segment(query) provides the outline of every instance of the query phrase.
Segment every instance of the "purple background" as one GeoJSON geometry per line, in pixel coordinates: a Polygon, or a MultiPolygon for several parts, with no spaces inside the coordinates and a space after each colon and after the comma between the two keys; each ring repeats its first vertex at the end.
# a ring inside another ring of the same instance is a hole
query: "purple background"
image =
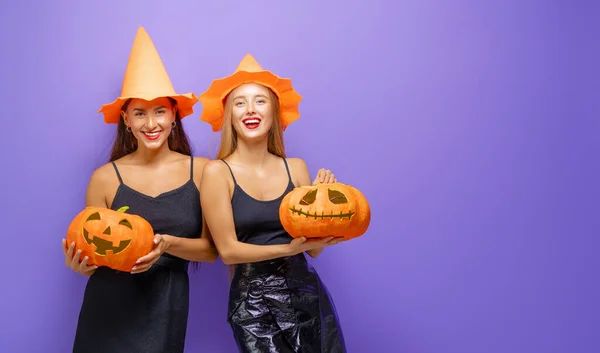
{"type": "MultiPolygon", "coordinates": [[[[125,66],[137,27],[143,24],[155,42],[177,91],[202,93],[213,79],[231,73],[245,53],[251,52],[263,66],[291,79],[302,96],[301,117],[285,134],[288,154],[305,158],[313,175],[321,167],[331,168],[341,181],[353,184],[366,194],[372,206],[372,226],[364,237],[325,251],[321,257],[312,261],[333,294],[351,353],[474,353],[539,352],[598,353],[600,323],[598,269],[599,126],[599,98],[597,9],[578,1],[293,1],[149,1],[53,1],[4,1],[0,6],[2,136],[0,140],[3,194],[0,199],[4,245],[0,311],[0,351],[36,353],[69,352],[86,279],[66,269],[59,243],[72,217],[81,209],[89,176],[107,157],[116,126],[104,124],[96,110],[119,94],[125,66]]],[[[187,352],[231,353],[235,351],[226,318],[228,282],[225,267],[218,261],[193,274],[187,352]]],[[[200,104],[194,115],[183,120],[198,155],[214,157],[219,136],[199,120],[200,104]]]]}

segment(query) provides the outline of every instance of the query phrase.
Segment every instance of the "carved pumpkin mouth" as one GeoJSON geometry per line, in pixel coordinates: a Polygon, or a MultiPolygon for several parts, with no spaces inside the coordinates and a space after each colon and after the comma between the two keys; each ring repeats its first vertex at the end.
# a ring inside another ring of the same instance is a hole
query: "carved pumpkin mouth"
{"type": "Polygon", "coordinates": [[[93,239],[89,237],[89,232],[83,227],[83,232],[84,238],[88,245],[92,245],[92,244],[96,246],[95,253],[99,255],[107,255],[107,251],[112,251],[112,254],[117,254],[121,252],[127,248],[131,241],[132,240],[124,240],[120,241],[118,246],[114,246],[112,241],[106,240],[96,236],[93,237],[93,239]]]}
{"type": "MultiPolygon", "coordinates": [[[[129,246],[131,239],[122,240],[115,246],[112,240],[107,240],[95,235],[90,239],[89,231],[83,226],[83,236],[85,240],[88,245],[93,245],[97,248],[94,251],[95,254],[102,255],[107,255],[107,251],[111,251],[113,255],[117,254],[125,250],[129,246]]],[[[95,212],[86,219],[86,222],[91,221],[98,221],[102,219],[99,212],[95,212]]],[[[120,226],[124,226],[130,229],[130,230],[134,230],[132,224],[126,219],[122,219],[119,223],[120,226]]],[[[111,236],[111,227],[107,225],[107,228],[101,233],[107,236],[111,236]]]]}
{"type": "MultiPolygon", "coordinates": [[[[293,206],[289,209],[293,215],[294,214],[310,218],[323,220],[328,219],[338,219],[342,220],[346,217],[349,221],[355,213],[354,211],[340,211],[339,214],[331,209],[327,215],[323,209],[320,213],[315,211],[311,212],[310,210],[306,211],[302,210],[302,208],[297,208],[293,206]]],[[[328,201],[334,205],[347,204],[349,199],[341,192],[333,189],[328,189],[328,201]]],[[[299,204],[303,206],[309,206],[313,204],[317,201],[318,188],[314,188],[304,195],[300,201],[299,204]]]]}
{"type": "Polygon", "coordinates": [[[332,219],[336,218],[341,219],[347,218],[349,221],[356,212],[350,211],[345,213],[341,210],[339,214],[334,214],[332,210],[329,214],[325,214],[323,210],[320,215],[315,212],[304,211],[301,209],[296,209],[293,205],[293,207],[289,209],[292,213],[292,214],[296,214],[305,216],[306,218],[310,217],[316,219],[325,219],[327,218],[332,219]]]}

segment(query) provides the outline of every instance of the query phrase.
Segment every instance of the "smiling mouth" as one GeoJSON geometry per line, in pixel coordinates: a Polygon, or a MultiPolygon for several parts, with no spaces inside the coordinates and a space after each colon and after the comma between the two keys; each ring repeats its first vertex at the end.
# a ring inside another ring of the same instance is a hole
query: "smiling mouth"
{"type": "Polygon", "coordinates": [[[334,214],[332,210],[330,214],[324,214],[324,212],[321,212],[321,214],[317,214],[316,212],[312,213],[303,211],[301,209],[297,209],[293,207],[289,209],[293,214],[304,216],[307,218],[312,217],[310,218],[319,219],[335,219],[333,218],[341,219],[348,218],[349,221],[355,213],[356,212],[350,211],[349,211],[345,213],[341,210],[339,214],[334,214]]]}
{"type": "Polygon", "coordinates": [[[143,134],[147,139],[151,140],[155,140],[159,138],[162,132],[163,131],[155,131],[153,132],[143,132],[143,134]]]}
{"type": "Polygon", "coordinates": [[[256,117],[252,117],[250,118],[246,118],[242,120],[242,121],[247,128],[250,129],[254,129],[256,128],[260,125],[261,119],[256,117]]]}

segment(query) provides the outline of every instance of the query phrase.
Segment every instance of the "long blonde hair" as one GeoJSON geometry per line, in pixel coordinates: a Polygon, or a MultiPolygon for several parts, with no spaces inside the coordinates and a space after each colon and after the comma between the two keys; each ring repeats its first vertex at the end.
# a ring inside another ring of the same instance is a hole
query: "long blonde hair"
{"type": "MultiPolygon", "coordinates": [[[[237,134],[231,123],[232,117],[233,96],[230,94],[224,99],[224,115],[220,143],[216,158],[217,159],[223,159],[231,155],[237,149],[237,134]]],[[[283,139],[283,132],[280,117],[280,106],[278,96],[270,89],[266,87],[268,91],[269,98],[273,105],[273,120],[271,128],[268,133],[268,152],[278,156],[282,158],[286,157],[283,139]]]]}

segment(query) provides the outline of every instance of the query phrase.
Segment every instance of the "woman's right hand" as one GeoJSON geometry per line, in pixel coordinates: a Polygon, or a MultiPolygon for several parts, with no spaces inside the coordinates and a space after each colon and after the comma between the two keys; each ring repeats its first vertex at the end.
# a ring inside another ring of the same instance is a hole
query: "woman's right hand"
{"type": "Polygon", "coordinates": [[[309,240],[305,237],[296,238],[291,241],[289,245],[291,254],[294,255],[311,250],[328,246],[335,245],[344,240],[343,237],[336,238],[331,236],[330,237],[319,239],[311,239],[309,240]]]}
{"type": "Polygon", "coordinates": [[[65,238],[62,241],[64,256],[65,254],[65,264],[69,267],[74,271],[83,275],[90,276],[94,273],[98,266],[92,265],[91,266],[87,264],[89,258],[86,256],[81,262],[80,260],[81,250],[78,250],[73,254],[75,250],[75,244],[73,241],[67,249],[67,244],[65,238]]]}

